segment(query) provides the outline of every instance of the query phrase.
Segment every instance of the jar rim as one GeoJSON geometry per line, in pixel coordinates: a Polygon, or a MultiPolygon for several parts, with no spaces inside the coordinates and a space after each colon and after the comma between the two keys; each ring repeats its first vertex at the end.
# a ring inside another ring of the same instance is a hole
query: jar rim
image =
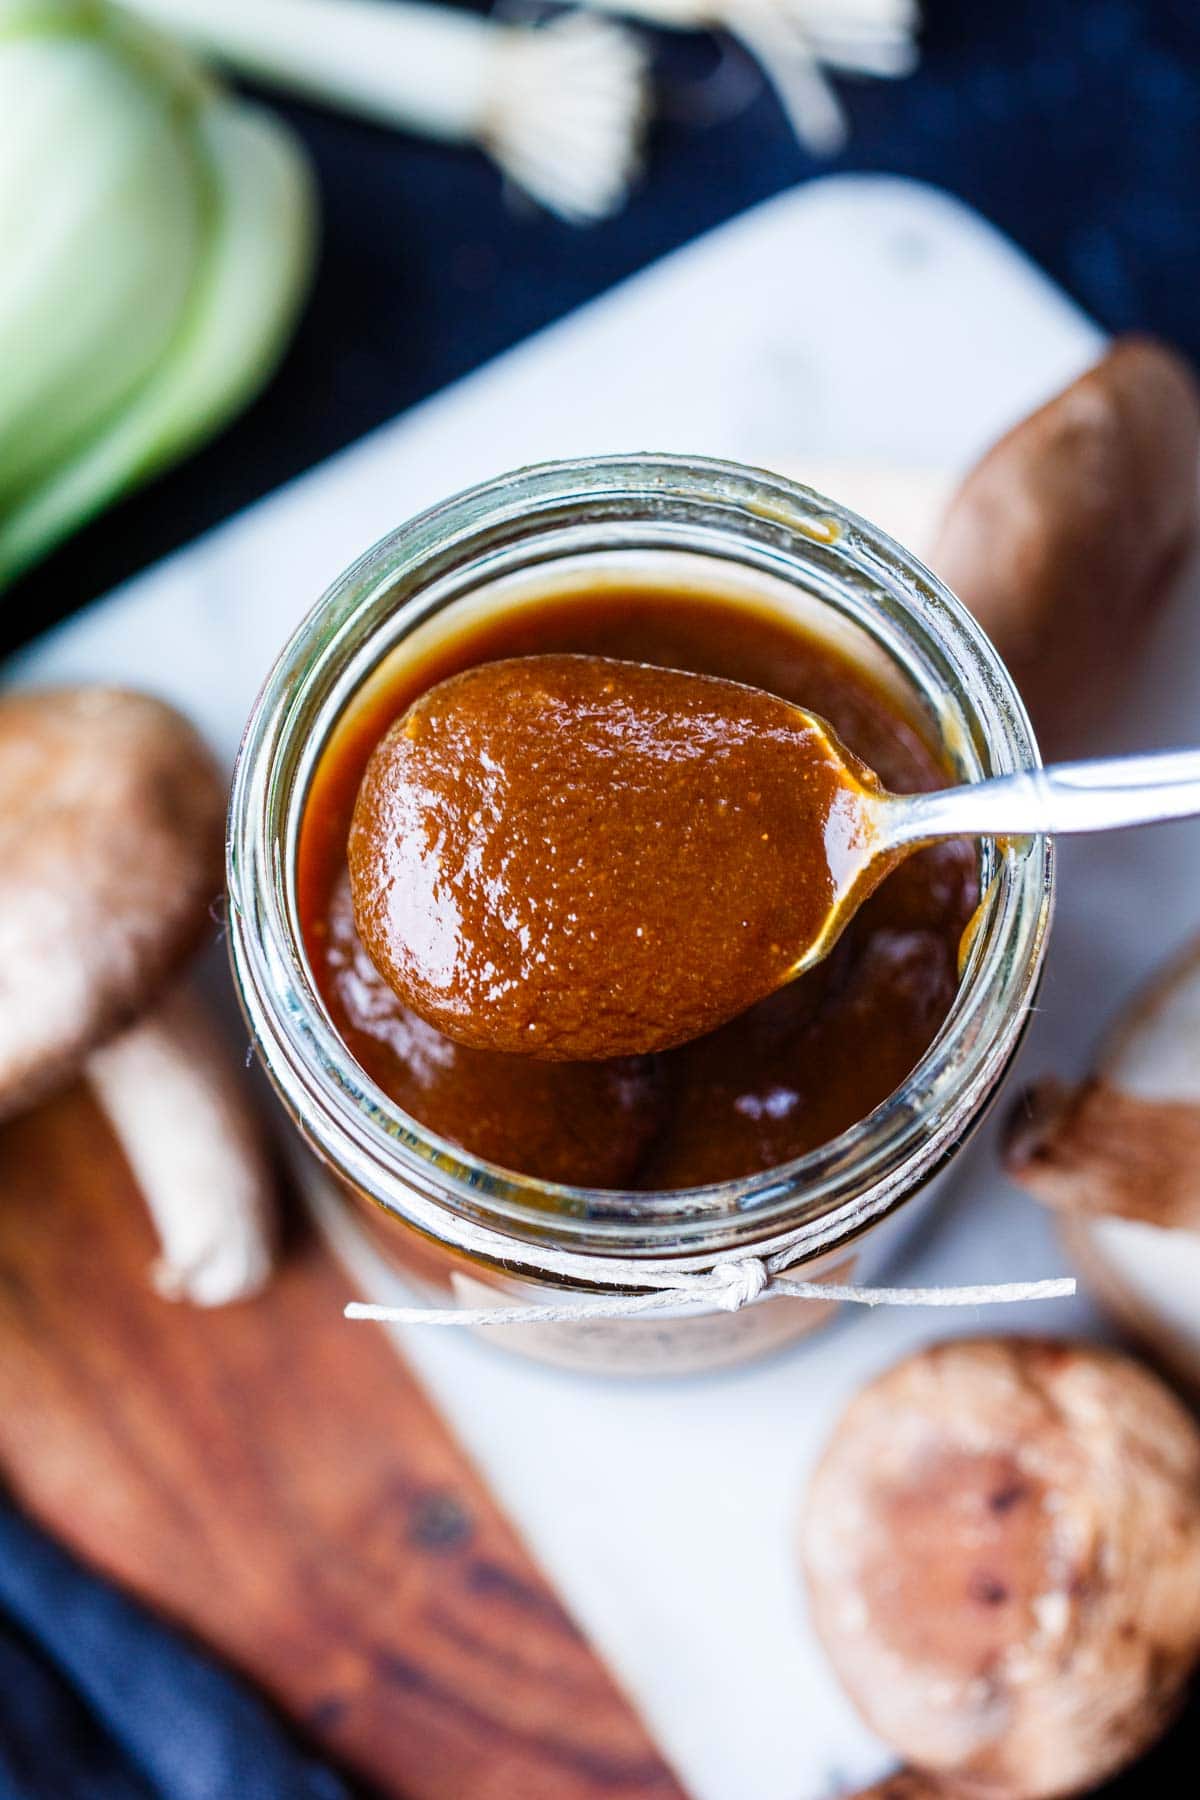
{"type": "Polygon", "coordinates": [[[230,947],[241,1003],[274,1086],[311,1145],[370,1198],[421,1228],[460,1241],[489,1235],[519,1262],[521,1245],[554,1251],[666,1257],[673,1268],[786,1231],[808,1233],[815,1251],[873,1224],[943,1161],[973,1123],[1006,1067],[1030,1012],[1053,905],[1053,846],[1040,837],[989,849],[991,868],[966,969],[943,1027],[910,1075],[864,1119],[796,1160],[752,1175],[690,1188],[656,1191],[588,1188],[539,1181],[487,1163],[424,1128],[373,1085],[340,1038],[315,987],[294,916],[296,838],[308,783],[331,725],[381,654],[377,628],[386,620],[394,637],[436,611],[438,581],[535,540],[550,555],[556,534],[586,524],[716,520],[762,554],[796,570],[823,558],[855,603],[890,609],[891,624],[935,654],[971,720],[964,761],[986,775],[1041,765],[1026,711],[996,651],[965,608],[931,572],[886,534],[829,498],[784,477],[717,459],[645,453],[542,464],[494,478],[428,509],[382,538],[327,589],[281,650],[247,722],[234,776],[228,839],[230,947]],[[323,729],[304,737],[322,706],[323,729]]]}

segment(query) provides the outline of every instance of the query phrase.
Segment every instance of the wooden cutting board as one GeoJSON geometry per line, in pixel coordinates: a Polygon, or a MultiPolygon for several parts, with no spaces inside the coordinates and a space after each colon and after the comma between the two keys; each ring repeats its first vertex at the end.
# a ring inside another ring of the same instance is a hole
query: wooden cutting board
{"type": "Polygon", "coordinates": [[[0,1460],[8,1484],[30,1512],[81,1556],[195,1634],[257,1684],[321,1749],[395,1800],[683,1800],[683,1792],[640,1721],[556,1596],[412,1374],[375,1328],[347,1328],[340,1315],[348,1290],[326,1251],[299,1231],[276,1281],[260,1300],[211,1313],[160,1300],[148,1286],[152,1235],[122,1156],[86,1094],[77,1090],[0,1133],[0,1460]]]}

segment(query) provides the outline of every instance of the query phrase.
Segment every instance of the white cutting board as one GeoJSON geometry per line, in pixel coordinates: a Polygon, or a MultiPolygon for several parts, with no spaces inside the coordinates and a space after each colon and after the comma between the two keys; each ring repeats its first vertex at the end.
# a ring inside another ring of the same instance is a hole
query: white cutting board
{"type": "MultiPolygon", "coordinates": [[[[485,475],[542,457],[642,449],[706,452],[803,472],[832,458],[954,471],[1096,355],[1100,334],[1034,267],[965,208],[933,190],[894,180],[838,177],[783,195],[693,244],[314,471],[144,575],[24,655],[15,668],[20,679],[108,677],[155,687],[189,711],[229,758],[262,676],[284,637],[330,579],[368,544],[416,508],[485,475]]],[[[580,1619],[629,1689],[697,1800],[808,1800],[882,1772],[890,1759],[851,1714],[811,1637],[794,1567],[795,1515],[808,1470],[844,1400],[861,1381],[913,1343],[957,1329],[1098,1329],[1083,1301],[976,1314],[859,1313],[769,1364],[715,1377],[635,1384],[544,1371],[449,1332],[408,1333],[403,1345],[580,1619]]],[[[1021,1070],[1077,1067],[1104,1018],[1158,952],[1195,924],[1200,828],[1186,827],[1067,848],[1051,964],[1021,1070]]],[[[1042,1214],[996,1175],[990,1132],[984,1132],[903,1272],[912,1281],[948,1283],[1051,1275],[1065,1261],[1042,1214]]],[[[1200,605],[1174,608],[1125,729],[1128,743],[1200,740],[1200,605]]]]}

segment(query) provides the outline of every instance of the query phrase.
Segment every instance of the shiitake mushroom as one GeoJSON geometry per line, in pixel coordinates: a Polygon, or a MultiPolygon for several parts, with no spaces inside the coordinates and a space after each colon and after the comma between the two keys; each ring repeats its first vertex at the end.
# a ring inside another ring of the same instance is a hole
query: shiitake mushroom
{"type": "Polygon", "coordinates": [[[802,1555],[813,1621],[842,1681],[866,1721],[913,1767],[961,1792],[994,1800],[1043,1800],[1086,1792],[1146,1749],[1169,1722],[1200,1652],[1200,1432],[1186,1410],[1158,1379],[1126,1356],[1087,1345],[1017,1337],[951,1341],[925,1349],[882,1374],[858,1395],[842,1417],[811,1484],[803,1522],[802,1555]]]}

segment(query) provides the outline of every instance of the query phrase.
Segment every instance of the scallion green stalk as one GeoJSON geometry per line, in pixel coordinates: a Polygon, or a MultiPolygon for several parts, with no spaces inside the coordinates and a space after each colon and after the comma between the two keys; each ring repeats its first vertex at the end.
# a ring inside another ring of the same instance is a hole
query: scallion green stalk
{"type": "Polygon", "coordinates": [[[306,161],[292,137],[272,115],[231,97],[176,45],[102,0],[0,0],[0,544],[0,588],[126,489],[170,463],[218,428],[266,381],[288,338],[308,283],[316,209],[306,161]]]}

